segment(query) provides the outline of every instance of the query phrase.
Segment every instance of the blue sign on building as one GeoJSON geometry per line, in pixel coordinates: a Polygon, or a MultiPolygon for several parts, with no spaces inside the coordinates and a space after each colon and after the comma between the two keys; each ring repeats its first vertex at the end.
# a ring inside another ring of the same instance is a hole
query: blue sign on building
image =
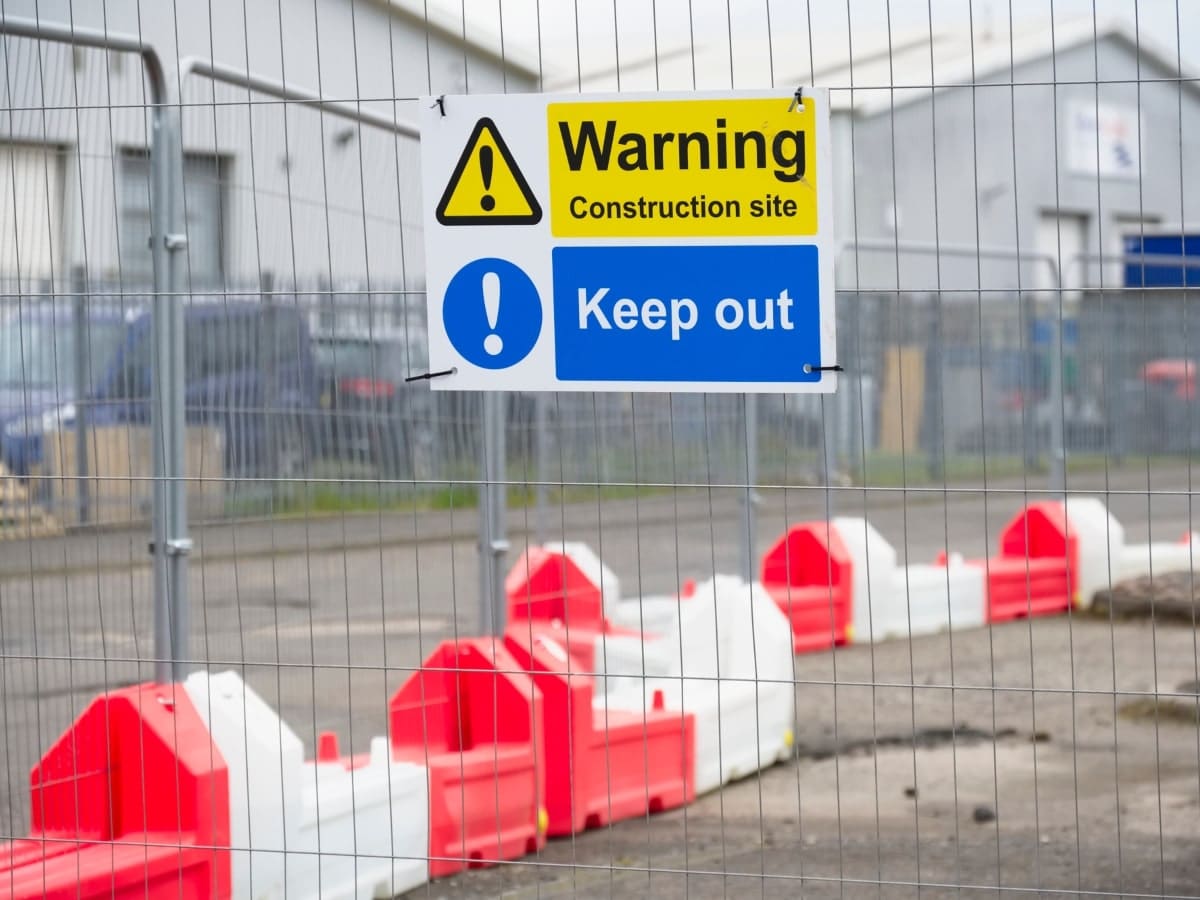
{"type": "Polygon", "coordinates": [[[1127,260],[1124,269],[1124,286],[1129,287],[1150,287],[1179,288],[1200,286],[1200,234],[1192,233],[1126,235],[1124,242],[1124,252],[1126,256],[1145,256],[1145,261],[1127,260]]]}

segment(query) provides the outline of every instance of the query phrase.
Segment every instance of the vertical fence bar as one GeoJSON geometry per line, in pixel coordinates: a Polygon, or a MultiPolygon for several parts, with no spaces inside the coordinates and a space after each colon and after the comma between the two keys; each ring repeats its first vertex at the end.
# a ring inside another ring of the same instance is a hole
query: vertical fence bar
{"type": "Polygon", "coordinates": [[[550,441],[548,430],[548,412],[549,394],[539,391],[535,396],[535,477],[536,481],[535,494],[535,539],[540,544],[544,544],[548,538],[549,519],[548,494],[550,441]]]}
{"type": "Polygon", "coordinates": [[[90,345],[88,331],[86,284],[86,275],[82,266],[73,266],[71,272],[71,283],[73,318],[75,437],[76,463],[76,495],[78,523],[85,526],[90,520],[90,494],[88,449],[90,369],[90,345]]]}
{"type": "Polygon", "coordinates": [[[1061,323],[1058,318],[1062,308],[1063,287],[1060,276],[1056,293],[1057,307],[1049,317],[1051,350],[1049,396],[1050,408],[1049,412],[1050,424],[1050,468],[1049,487],[1051,491],[1062,492],[1065,488],[1066,459],[1062,368],[1063,360],[1061,341],[1061,323]]]}
{"type": "Polygon", "coordinates": [[[505,513],[506,509],[505,468],[505,443],[504,406],[506,395],[498,392],[485,392],[482,398],[483,413],[482,472],[478,501],[480,519],[479,542],[480,589],[480,630],[482,634],[501,635],[505,624],[504,590],[504,567],[507,548],[505,513]]]}
{"type": "Polygon", "coordinates": [[[758,415],[757,394],[748,394],[744,396],[743,419],[745,439],[746,466],[745,470],[746,487],[742,495],[742,517],[740,567],[741,574],[749,581],[754,581],[756,534],[757,519],[756,512],[757,497],[756,493],[758,444],[758,415]]]}
{"type": "MultiPolygon", "coordinates": [[[[286,427],[281,429],[277,420],[280,408],[277,338],[277,321],[273,272],[262,271],[259,279],[260,301],[263,307],[263,331],[266,337],[259,345],[258,352],[263,355],[264,378],[262,400],[266,433],[266,455],[267,465],[271,465],[280,458],[280,434],[290,434],[286,427]]],[[[272,508],[278,495],[292,490],[292,485],[284,485],[278,490],[272,490],[272,508]]]]}

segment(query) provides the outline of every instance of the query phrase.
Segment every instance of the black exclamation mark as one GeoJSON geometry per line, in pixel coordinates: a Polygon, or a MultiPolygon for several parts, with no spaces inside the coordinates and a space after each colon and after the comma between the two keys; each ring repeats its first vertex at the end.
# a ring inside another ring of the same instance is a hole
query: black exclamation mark
{"type": "MultiPolygon", "coordinates": [[[[482,146],[479,151],[480,168],[485,191],[490,191],[493,168],[493,149],[489,146],[482,146]]],[[[488,212],[492,211],[495,206],[495,200],[490,193],[485,193],[481,199],[481,207],[488,212]]]]}

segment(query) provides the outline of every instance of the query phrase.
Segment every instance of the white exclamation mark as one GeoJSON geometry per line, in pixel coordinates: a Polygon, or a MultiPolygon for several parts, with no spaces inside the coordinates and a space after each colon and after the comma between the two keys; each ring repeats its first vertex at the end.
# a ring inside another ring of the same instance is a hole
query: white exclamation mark
{"type": "Polygon", "coordinates": [[[489,327],[492,331],[484,340],[484,349],[490,355],[495,356],[500,354],[503,349],[503,341],[499,334],[495,333],[500,301],[500,280],[498,274],[494,272],[488,272],[483,275],[482,282],[482,289],[485,312],[489,327]]]}

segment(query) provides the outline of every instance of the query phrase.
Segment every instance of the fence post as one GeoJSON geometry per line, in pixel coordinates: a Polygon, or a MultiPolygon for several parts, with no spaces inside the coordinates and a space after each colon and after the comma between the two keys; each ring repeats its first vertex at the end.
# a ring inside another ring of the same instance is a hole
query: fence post
{"type": "Polygon", "coordinates": [[[182,556],[191,548],[186,536],[186,508],[182,502],[181,484],[171,473],[178,470],[176,451],[182,452],[183,394],[183,323],[169,293],[183,286],[183,271],[179,253],[186,245],[182,227],[174,227],[183,207],[174,203],[175,172],[182,187],[182,146],[178,109],[169,109],[164,69],[156,51],[139,38],[36,20],[21,19],[0,15],[0,34],[134,53],[141,57],[151,95],[152,114],[150,159],[151,232],[149,238],[153,266],[151,447],[154,464],[154,497],[151,550],[154,564],[155,615],[155,678],[162,685],[183,674],[183,665],[176,665],[186,633],[186,567],[182,556]]]}
{"type": "Polygon", "coordinates": [[[482,634],[501,635],[505,626],[504,565],[508,546],[506,538],[505,441],[505,393],[489,391],[482,394],[483,408],[482,475],[478,498],[480,521],[479,545],[480,587],[480,630],[482,634]]]}
{"type": "Polygon", "coordinates": [[[154,274],[155,396],[152,437],[155,447],[155,513],[156,639],[157,679],[161,684],[187,677],[187,646],[190,623],[187,592],[187,556],[192,546],[187,534],[186,486],[183,481],[185,452],[185,372],[184,305],[186,232],[182,218],[183,204],[179,194],[183,189],[181,122],[178,109],[167,107],[156,124],[151,154],[152,184],[157,191],[153,215],[154,274]]]}
{"type": "Polygon", "coordinates": [[[76,493],[78,521],[81,526],[87,524],[90,518],[89,447],[88,437],[89,417],[90,348],[85,291],[86,287],[86,275],[82,266],[73,266],[71,273],[71,282],[74,336],[74,403],[75,407],[76,493]]]}

